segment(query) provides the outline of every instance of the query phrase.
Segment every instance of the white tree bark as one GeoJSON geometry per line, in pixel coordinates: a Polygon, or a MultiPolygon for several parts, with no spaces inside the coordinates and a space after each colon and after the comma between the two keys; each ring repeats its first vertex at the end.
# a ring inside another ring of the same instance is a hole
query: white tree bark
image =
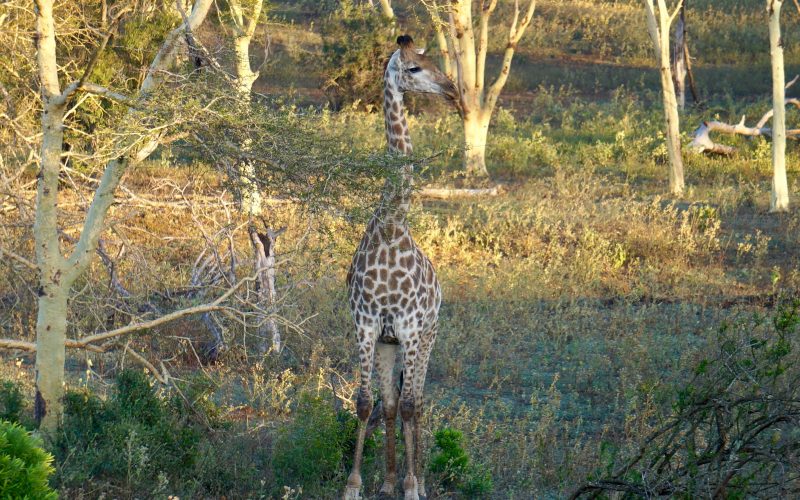
{"type": "Polygon", "coordinates": [[[785,111],[785,79],[782,42],[780,28],[780,12],[783,0],[767,0],[767,9],[769,16],[769,29],[773,90],[772,158],[773,166],[773,179],[770,206],[770,212],[784,212],[789,210],[789,196],[785,160],[786,138],[785,111]]]}
{"type": "MultiPolygon", "coordinates": [[[[740,122],[734,125],[718,121],[704,121],[698,129],[692,134],[693,140],[689,147],[698,152],[707,152],[725,155],[731,155],[737,150],[733,147],[716,143],[710,138],[710,132],[718,132],[735,135],[772,137],[772,129],[766,126],[767,122],[774,116],[774,109],[769,109],[753,127],[746,126],[746,116],[742,116],[740,122]]],[[[800,99],[794,98],[783,99],[785,106],[791,105],[800,110],[800,99]]],[[[790,129],[786,131],[786,138],[800,139],[800,129],[790,129]]],[[[784,86],[784,93],[800,79],[800,74],[784,86]]]]}
{"type": "MultiPolygon", "coordinates": [[[[460,92],[459,107],[464,127],[464,138],[465,144],[464,169],[469,176],[484,177],[488,176],[485,155],[489,124],[499,96],[507,81],[516,47],[532,20],[536,4],[536,0],[530,0],[525,10],[521,12],[519,0],[514,0],[514,8],[500,70],[493,83],[486,85],[486,62],[488,51],[489,21],[497,5],[497,0],[483,0],[479,2],[478,37],[477,46],[472,9],[472,0],[452,0],[448,8],[448,22],[443,24],[435,4],[431,11],[434,22],[438,25],[446,24],[448,40],[439,42],[444,50],[453,51],[444,57],[452,56],[455,68],[456,84],[460,92]]],[[[449,70],[453,74],[452,65],[449,70]]],[[[444,70],[448,71],[446,64],[444,70]]]]}
{"type": "MultiPolygon", "coordinates": [[[[237,90],[243,100],[249,101],[253,85],[259,76],[260,69],[252,70],[249,47],[260,19],[263,4],[263,0],[254,0],[249,12],[245,10],[239,0],[229,0],[228,4],[233,22],[236,77],[237,90]]],[[[245,161],[241,166],[241,174],[240,179],[242,203],[242,210],[250,216],[259,216],[262,212],[262,198],[255,179],[255,172],[253,164],[245,161]]],[[[246,150],[248,144],[242,144],[246,150]]]]}
{"type": "Polygon", "coordinates": [[[678,106],[681,111],[685,110],[686,96],[686,79],[688,72],[686,43],[686,22],[685,18],[686,0],[684,0],[681,6],[680,14],[676,23],[673,50],[673,74],[678,106]]]}
{"type": "Polygon", "coordinates": [[[455,80],[457,76],[454,71],[452,42],[451,38],[447,37],[445,33],[449,28],[441,19],[438,13],[440,9],[436,1],[437,0],[433,0],[430,11],[432,16],[437,43],[442,60],[442,68],[445,73],[451,80],[455,80]]]}
{"type": "Polygon", "coordinates": [[[681,149],[678,108],[670,60],[670,26],[680,11],[682,0],[678,4],[676,10],[670,14],[664,0],[644,0],[647,21],[648,31],[654,46],[656,58],[659,68],[661,80],[663,104],[665,113],[667,146],[670,165],[669,176],[670,192],[676,195],[682,195],[685,186],[684,172],[681,149]],[[657,1],[657,7],[653,2],[657,1]]]}
{"type": "MultiPolygon", "coordinates": [[[[275,246],[277,237],[284,230],[273,231],[270,227],[265,228],[266,233],[259,233],[254,225],[250,225],[249,232],[255,255],[255,269],[257,277],[259,306],[274,307],[277,301],[277,294],[275,284],[275,246]]],[[[271,339],[273,352],[278,353],[282,352],[282,342],[278,324],[272,316],[262,318],[263,324],[258,328],[261,339],[259,343],[259,351],[263,354],[268,351],[268,345],[267,338],[271,339]]]]}
{"type": "Polygon", "coordinates": [[[391,5],[391,0],[380,0],[380,3],[383,15],[388,19],[393,20],[395,19],[395,14],[391,5]]]}
{"type": "MultiPolygon", "coordinates": [[[[34,231],[40,282],[36,330],[36,396],[35,413],[41,429],[46,432],[55,432],[63,413],[64,371],[67,307],[70,288],[75,281],[87,268],[96,250],[107,212],[114,199],[113,194],[128,164],[145,158],[158,146],[157,137],[144,142],[135,150],[108,162],[87,214],[79,240],[69,257],[62,255],[58,235],[58,183],[63,145],[64,114],[67,101],[75,93],[99,88],[83,81],[91,72],[91,62],[80,80],[67,86],[63,92],[60,88],[56,50],[56,37],[53,12],[53,0],[35,0],[37,60],[43,105],[42,127],[41,166],[38,180],[34,231]]],[[[163,80],[163,72],[173,64],[183,33],[197,28],[205,18],[213,0],[196,0],[187,23],[169,33],[139,90],[144,97],[163,80]]],[[[111,92],[99,92],[110,97],[111,92]]]]}

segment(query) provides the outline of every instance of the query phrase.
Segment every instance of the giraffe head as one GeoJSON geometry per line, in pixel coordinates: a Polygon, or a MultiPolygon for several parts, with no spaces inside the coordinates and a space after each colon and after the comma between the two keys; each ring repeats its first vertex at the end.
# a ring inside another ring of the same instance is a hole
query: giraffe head
{"type": "Polygon", "coordinates": [[[391,57],[387,65],[385,76],[386,85],[391,85],[401,92],[409,92],[428,93],[442,95],[454,104],[458,98],[458,91],[453,83],[428,57],[423,54],[424,50],[415,48],[412,38],[407,35],[402,35],[396,39],[399,47],[391,57]]]}

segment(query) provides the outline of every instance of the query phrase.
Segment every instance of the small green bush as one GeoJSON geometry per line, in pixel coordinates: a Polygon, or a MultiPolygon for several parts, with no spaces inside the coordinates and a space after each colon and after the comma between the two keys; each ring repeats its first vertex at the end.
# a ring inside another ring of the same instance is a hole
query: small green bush
{"type": "Polygon", "coordinates": [[[54,472],[52,455],[43,450],[39,439],[34,437],[19,424],[3,421],[0,425],[0,497],[11,499],[56,499],[58,494],[48,485],[48,477],[54,472]]]}
{"type": "Polygon", "coordinates": [[[469,457],[463,447],[463,434],[456,430],[446,428],[435,432],[435,440],[437,451],[432,457],[429,466],[431,471],[442,476],[443,482],[449,486],[454,486],[466,496],[471,498],[484,496],[490,493],[493,487],[491,475],[488,470],[481,471],[478,466],[469,463],[469,457]]]}
{"type": "Polygon", "coordinates": [[[0,385],[0,420],[8,421],[14,423],[20,423],[21,414],[24,408],[24,400],[22,392],[18,384],[11,381],[3,381],[0,385]]]}
{"type": "MultiPolygon", "coordinates": [[[[280,430],[273,452],[272,463],[278,487],[287,486],[295,487],[300,486],[306,494],[322,493],[318,490],[320,484],[339,484],[347,474],[352,461],[358,426],[358,420],[348,412],[335,412],[329,402],[318,396],[304,393],[299,398],[295,413],[295,418],[280,430]]],[[[364,465],[369,466],[373,459],[376,446],[374,439],[370,438],[365,442],[364,457],[364,465]]]]}

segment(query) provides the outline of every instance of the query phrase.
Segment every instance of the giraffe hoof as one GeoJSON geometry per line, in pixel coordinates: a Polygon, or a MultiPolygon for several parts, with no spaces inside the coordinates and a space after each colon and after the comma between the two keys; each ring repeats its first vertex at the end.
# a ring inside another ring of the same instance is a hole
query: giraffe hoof
{"type": "Polygon", "coordinates": [[[345,491],[343,498],[345,500],[360,500],[360,487],[350,487],[348,486],[345,491]]]}

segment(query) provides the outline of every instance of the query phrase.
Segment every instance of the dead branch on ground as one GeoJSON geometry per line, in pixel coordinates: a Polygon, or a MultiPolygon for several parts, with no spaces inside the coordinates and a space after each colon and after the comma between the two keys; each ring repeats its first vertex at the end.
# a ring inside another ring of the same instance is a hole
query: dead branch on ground
{"type": "MultiPolygon", "coordinates": [[[[750,137],[762,136],[767,137],[772,137],[772,129],[766,126],[774,114],[774,109],[769,109],[754,126],[748,127],[745,123],[747,116],[743,116],[738,124],[731,124],[719,121],[705,121],[692,133],[693,140],[688,146],[696,152],[729,156],[737,152],[735,147],[715,142],[711,139],[710,134],[716,132],[732,135],[740,135],[750,137]]],[[[800,139],[800,129],[788,129],[786,133],[787,138],[794,139],[800,139]]],[[[800,110],[800,99],[794,98],[789,98],[784,100],[787,106],[792,105],[800,110]]],[[[796,83],[800,77],[800,74],[786,84],[786,90],[796,83]]]]}

